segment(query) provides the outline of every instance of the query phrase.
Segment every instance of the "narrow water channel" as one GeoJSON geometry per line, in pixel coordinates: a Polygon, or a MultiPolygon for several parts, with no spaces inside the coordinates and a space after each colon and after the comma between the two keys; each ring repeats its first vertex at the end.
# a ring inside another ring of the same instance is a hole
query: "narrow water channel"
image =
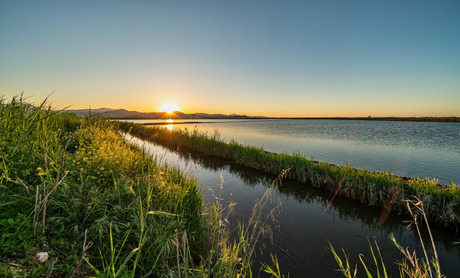
{"type": "MultiPolygon", "coordinates": [[[[282,273],[291,277],[344,277],[341,273],[335,271],[338,267],[329,248],[329,241],[340,254],[343,247],[349,257],[352,265],[358,264],[360,278],[365,274],[358,257],[359,254],[364,254],[368,263],[373,265],[368,241],[377,242],[391,277],[400,277],[395,261],[403,259],[401,255],[388,237],[393,232],[397,241],[403,246],[417,251],[421,258],[423,253],[418,238],[412,230],[408,230],[403,222],[407,217],[392,215],[382,224],[378,224],[380,209],[366,206],[354,201],[339,197],[335,198],[331,206],[326,210],[331,197],[329,193],[317,189],[305,184],[284,180],[277,194],[283,204],[283,208],[278,217],[279,229],[274,229],[274,244],[267,243],[267,247],[263,253],[258,253],[254,267],[256,276],[265,276],[258,272],[259,262],[270,262],[270,253],[275,254],[279,260],[282,273]]],[[[250,214],[256,200],[261,198],[276,177],[229,163],[225,160],[167,149],[161,146],[126,135],[127,140],[143,148],[160,163],[180,168],[185,174],[196,178],[203,192],[205,203],[213,201],[212,191],[219,192],[226,202],[236,202],[235,211],[230,222],[234,224],[239,221],[244,223],[250,214]],[[224,179],[220,190],[221,178],[224,179]]],[[[460,248],[452,243],[460,240],[460,236],[450,230],[431,227],[441,265],[441,272],[449,277],[457,277],[460,272],[460,248]]],[[[423,234],[425,245],[429,245],[427,234],[423,234]]],[[[427,250],[431,255],[431,247],[427,250]]]]}

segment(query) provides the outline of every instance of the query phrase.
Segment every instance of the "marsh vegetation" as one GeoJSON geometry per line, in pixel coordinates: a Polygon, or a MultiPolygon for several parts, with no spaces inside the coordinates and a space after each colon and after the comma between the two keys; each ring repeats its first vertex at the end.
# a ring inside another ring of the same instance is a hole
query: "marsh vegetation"
{"type": "Polygon", "coordinates": [[[90,116],[83,118],[53,110],[45,101],[37,105],[28,104],[19,96],[8,102],[0,101],[0,154],[0,223],[2,248],[0,252],[0,275],[8,277],[83,277],[87,276],[120,277],[249,277],[265,273],[270,276],[281,277],[283,272],[274,255],[255,273],[254,262],[260,240],[272,238],[272,225],[276,220],[281,204],[275,193],[277,182],[284,178],[306,182],[320,188],[390,210],[403,211],[402,196],[416,195],[424,202],[427,218],[438,218],[434,223],[456,227],[458,223],[458,190],[455,185],[441,186],[429,180],[407,180],[384,173],[372,173],[362,170],[311,161],[300,155],[277,154],[219,139],[218,133],[210,136],[196,132],[173,132],[160,128],[148,128],[128,123],[115,123],[100,117],[90,116]],[[256,201],[245,222],[230,225],[229,220],[234,204],[222,197],[218,188],[213,191],[213,202],[205,205],[197,181],[175,168],[158,164],[151,155],[123,139],[120,130],[161,143],[175,149],[186,149],[223,158],[240,166],[271,173],[275,181],[256,201]]]}
{"type": "Polygon", "coordinates": [[[91,116],[80,118],[74,115],[55,111],[44,102],[38,105],[27,104],[20,96],[8,102],[1,100],[0,107],[1,151],[0,172],[0,226],[1,230],[0,269],[1,276],[54,277],[143,277],[151,275],[158,277],[217,276],[221,277],[252,276],[253,249],[258,236],[267,232],[268,222],[259,215],[264,206],[256,205],[252,220],[238,229],[236,238],[230,240],[230,227],[225,225],[226,215],[231,206],[216,195],[216,202],[204,205],[196,181],[174,168],[157,165],[151,156],[124,141],[113,123],[104,118],[91,116]],[[45,259],[34,260],[37,253],[45,259]]]}

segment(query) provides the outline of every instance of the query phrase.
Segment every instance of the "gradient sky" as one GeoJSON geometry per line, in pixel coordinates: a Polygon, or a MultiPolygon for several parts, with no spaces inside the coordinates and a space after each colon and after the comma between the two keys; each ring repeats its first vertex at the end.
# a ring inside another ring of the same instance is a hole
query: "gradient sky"
{"type": "Polygon", "coordinates": [[[0,5],[0,95],[8,99],[23,92],[34,102],[38,102],[54,91],[49,101],[56,107],[87,108],[107,107],[141,111],[158,111],[165,101],[176,102],[182,112],[197,112],[275,116],[460,116],[460,1],[408,1],[404,0],[366,1],[341,0],[291,1],[75,1],[15,1],[1,0],[0,5]]]}

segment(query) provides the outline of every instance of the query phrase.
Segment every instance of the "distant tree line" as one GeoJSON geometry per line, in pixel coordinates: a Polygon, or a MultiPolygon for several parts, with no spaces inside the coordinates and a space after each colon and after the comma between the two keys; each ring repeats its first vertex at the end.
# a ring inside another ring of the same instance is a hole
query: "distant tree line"
{"type": "Polygon", "coordinates": [[[367,120],[388,121],[405,121],[426,122],[460,122],[460,117],[368,117],[366,118],[354,118],[356,119],[367,120]]]}
{"type": "Polygon", "coordinates": [[[360,120],[383,121],[402,121],[425,122],[449,122],[460,123],[460,117],[373,117],[370,116],[366,117],[325,117],[315,118],[311,117],[311,118],[304,117],[288,118],[289,119],[324,119],[345,120],[360,120]]]}

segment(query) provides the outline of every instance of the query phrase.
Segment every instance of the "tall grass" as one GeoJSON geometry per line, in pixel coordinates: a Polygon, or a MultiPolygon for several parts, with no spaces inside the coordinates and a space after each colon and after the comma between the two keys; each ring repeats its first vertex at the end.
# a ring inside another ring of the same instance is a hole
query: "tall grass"
{"type": "Polygon", "coordinates": [[[287,178],[311,185],[361,202],[365,204],[384,208],[380,221],[383,222],[391,211],[403,214],[408,214],[404,201],[410,196],[417,196],[425,205],[425,212],[429,220],[434,224],[458,229],[460,222],[460,188],[453,182],[449,185],[439,185],[436,180],[418,178],[414,179],[408,179],[396,176],[387,171],[381,172],[370,172],[364,169],[355,169],[348,166],[337,166],[322,162],[317,162],[299,154],[275,153],[267,152],[261,148],[241,145],[234,141],[226,142],[219,138],[218,134],[210,135],[198,131],[178,130],[171,131],[161,127],[151,127],[125,122],[118,122],[119,128],[135,136],[161,144],[173,149],[197,152],[228,159],[240,165],[260,170],[275,175],[285,169],[290,169],[287,178]]]}
{"type": "MultiPolygon", "coordinates": [[[[274,193],[277,189],[277,182],[283,178],[282,173],[271,185],[266,191],[260,199],[256,200],[255,204],[246,224],[238,223],[236,231],[232,231],[231,225],[228,219],[233,209],[235,203],[231,202],[224,202],[219,191],[218,192],[212,191],[215,201],[207,207],[205,214],[206,216],[209,230],[208,247],[210,251],[204,261],[199,267],[199,276],[228,277],[248,277],[259,276],[253,273],[254,269],[253,264],[257,252],[256,248],[261,247],[261,239],[272,241],[272,227],[276,222],[276,218],[282,207],[281,202],[274,193]]],[[[220,190],[222,189],[223,179],[221,176],[220,190]]]]}
{"type": "MultiPolygon", "coordinates": [[[[410,226],[415,226],[423,252],[423,257],[419,258],[415,251],[411,251],[407,248],[402,247],[396,240],[392,233],[390,239],[398,250],[403,254],[404,258],[400,261],[396,262],[399,268],[399,273],[401,278],[407,277],[414,278],[424,277],[431,278],[441,278],[446,276],[441,274],[440,264],[435,245],[427,219],[423,204],[417,197],[406,201],[407,208],[413,220],[407,221],[410,226]],[[430,238],[432,258],[428,257],[428,249],[425,245],[420,230],[422,221],[424,221],[430,238]]],[[[371,243],[369,243],[373,264],[371,265],[363,260],[364,256],[360,253],[359,258],[364,269],[367,277],[382,277],[386,278],[389,277],[387,273],[385,264],[376,241],[374,241],[375,252],[371,243]]],[[[357,277],[358,273],[357,265],[354,269],[350,266],[349,259],[344,250],[342,259],[330,243],[330,249],[339,267],[339,271],[347,278],[357,277]]]]}
{"type": "Polygon", "coordinates": [[[79,118],[74,115],[56,112],[44,102],[34,106],[25,102],[21,96],[6,103],[3,99],[0,105],[1,150],[0,171],[0,222],[2,247],[0,251],[3,270],[12,275],[36,276],[45,275],[60,277],[73,275],[82,276],[96,272],[119,276],[129,273],[129,276],[139,276],[148,272],[165,273],[175,262],[176,248],[173,248],[177,234],[187,232],[188,244],[192,260],[198,259],[205,250],[205,228],[202,216],[202,199],[195,180],[185,177],[178,169],[159,168],[148,155],[125,143],[109,121],[96,117],[79,118]],[[34,254],[39,251],[47,251],[52,259],[41,265],[34,264],[34,254]],[[90,261],[95,270],[90,269],[84,260],[90,261]],[[115,251],[117,260],[112,258],[115,251]]]}
{"type": "MultiPolygon", "coordinates": [[[[215,203],[204,206],[196,180],[186,176],[178,169],[158,166],[151,156],[124,141],[114,123],[99,117],[79,118],[73,114],[56,112],[44,102],[37,105],[28,104],[22,97],[17,97],[8,102],[0,98],[0,228],[1,232],[0,265],[0,275],[8,277],[24,276],[31,277],[82,277],[87,276],[110,277],[251,277],[255,246],[260,237],[268,235],[270,221],[261,213],[270,195],[269,190],[257,204],[248,224],[240,225],[237,237],[233,237],[231,227],[225,223],[232,205],[217,197],[215,203]],[[39,252],[47,252],[50,259],[43,263],[34,263],[34,255],[39,252]]],[[[274,215],[276,211],[270,211],[268,215],[274,215]]]]}

